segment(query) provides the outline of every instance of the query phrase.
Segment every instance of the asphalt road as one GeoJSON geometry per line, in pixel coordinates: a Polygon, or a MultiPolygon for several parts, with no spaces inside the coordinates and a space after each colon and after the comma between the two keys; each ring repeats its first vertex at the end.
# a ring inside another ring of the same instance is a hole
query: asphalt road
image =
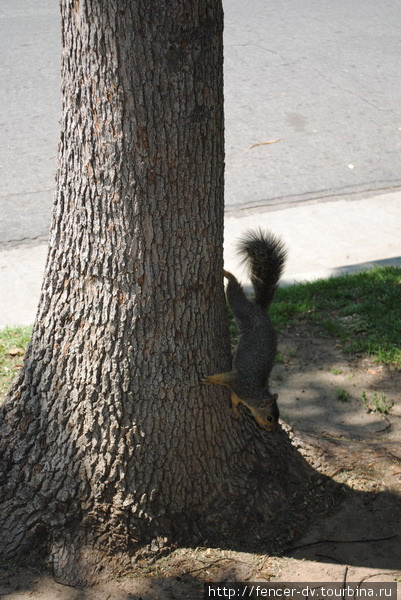
{"type": "Polygon", "coordinates": [[[60,74],[60,31],[57,0],[1,0],[0,5],[0,220],[0,242],[47,236],[55,183],[56,161],[58,138],[58,123],[60,116],[60,74]]]}
{"type": "MultiPolygon", "coordinates": [[[[233,214],[258,206],[273,206],[317,198],[345,197],[401,187],[401,79],[399,75],[401,5],[398,0],[335,0],[249,0],[225,0],[226,197],[227,213],[233,214]]],[[[0,243],[47,237],[55,181],[59,110],[59,24],[58,3],[54,0],[1,0],[0,9],[0,243]]]]}

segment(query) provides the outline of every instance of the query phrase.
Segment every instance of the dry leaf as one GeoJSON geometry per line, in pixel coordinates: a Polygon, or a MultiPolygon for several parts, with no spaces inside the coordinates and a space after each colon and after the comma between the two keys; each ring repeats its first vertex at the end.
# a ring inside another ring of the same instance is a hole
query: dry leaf
{"type": "Polygon", "coordinates": [[[264,145],[268,145],[276,143],[280,141],[280,139],[274,139],[269,141],[257,143],[252,145],[250,148],[251,149],[255,147],[264,145]]]}
{"type": "Polygon", "coordinates": [[[20,356],[24,354],[24,351],[20,348],[15,347],[8,350],[6,353],[7,356],[20,356]]]}

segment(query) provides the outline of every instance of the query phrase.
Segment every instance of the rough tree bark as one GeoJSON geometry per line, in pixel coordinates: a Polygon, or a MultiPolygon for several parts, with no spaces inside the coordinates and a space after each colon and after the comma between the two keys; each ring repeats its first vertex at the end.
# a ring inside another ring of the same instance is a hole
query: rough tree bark
{"type": "Polygon", "coordinates": [[[244,525],[250,514],[272,519],[305,473],[284,432],[269,435],[245,417],[238,423],[231,414],[227,392],[200,386],[201,375],[227,370],[230,361],[222,273],[223,199],[223,123],[222,10],[220,0],[62,0],[62,87],[63,105],[57,186],[46,270],[38,313],[23,369],[0,414],[0,554],[7,559],[41,545],[51,558],[56,578],[71,584],[93,580],[106,565],[126,565],[141,545],[162,539],[194,539],[230,522],[244,525]]]}

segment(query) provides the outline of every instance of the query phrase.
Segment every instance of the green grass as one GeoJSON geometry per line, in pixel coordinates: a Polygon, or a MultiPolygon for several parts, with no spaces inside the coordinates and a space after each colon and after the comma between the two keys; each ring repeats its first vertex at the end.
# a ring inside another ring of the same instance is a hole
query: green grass
{"type": "Polygon", "coordinates": [[[383,414],[389,414],[394,405],[394,402],[387,400],[387,395],[383,393],[379,396],[375,391],[369,398],[365,390],[362,394],[362,400],[366,411],[369,412],[383,414]]]}
{"type": "Polygon", "coordinates": [[[316,323],[330,335],[336,338],[345,352],[373,356],[380,362],[392,364],[401,369],[401,269],[394,267],[379,267],[371,270],[293,286],[279,289],[271,309],[271,317],[279,329],[293,323],[306,322],[316,323]]]}
{"type": "Polygon", "coordinates": [[[334,392],[336,398],[340,401],[345,402],[349,401],[350,397],[350,395],[346,390],[341,388],[337,388],[334,392]]]}
{"type": "Polygon", "coordinates": [[[15,376],[22,364],[24,353],[32,332],[32,327],[23,327],[5,328],[0,330],[0,403],[3,401],[10,387],[15,376]]]}

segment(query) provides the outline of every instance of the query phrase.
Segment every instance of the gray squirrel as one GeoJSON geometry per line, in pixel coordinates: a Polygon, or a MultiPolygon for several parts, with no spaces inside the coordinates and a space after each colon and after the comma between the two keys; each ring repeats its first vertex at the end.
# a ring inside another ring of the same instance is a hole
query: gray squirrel
{"type": "Polygon", "coordinates": [[[280,413],[277,404],[277,394],[272,394],[269,389],[269,378],[274,364],[277,347],[277,337],[268,313],[269,308],[275,294],[284,266],[287,252],[283,243],[272,233],[259,230],[245,232],[239,244],[238,253],[246,264],[255,293],[254,299],[248,297],[242,286],[231,272],[224,271],[224,276],[228,281],[226,291],[227,301],[234,315],[239,335],[238,343],[233,362],[233,367],[231,372],[213,374],[204,378],[201,383],[225,385],[230,389],[232,407],[235,417],[239,416],[238,403],[247,407],[258,424],[269,431],[275,431],[280,413]]]}

